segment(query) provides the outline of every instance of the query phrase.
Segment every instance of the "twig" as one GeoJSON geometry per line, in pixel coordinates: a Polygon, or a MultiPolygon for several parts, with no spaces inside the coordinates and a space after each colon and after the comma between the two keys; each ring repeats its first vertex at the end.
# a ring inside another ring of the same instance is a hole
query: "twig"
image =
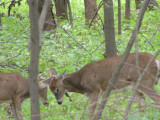
{"type": "Polygon", "coordinates": [[[103,43],[104,45],[105,40],[103,41],[98,45],[96,49],[91,52],[92,54],[100,48],[103,43]]]}
{"type": "Polygon", "coordinates": [[[29,30],[26,30],[10,38],[6,41],[0,41],[0,44],[9,43],[9,41],[13,40],[13,39],[22,34],[27,32],[29,30]]]}
{"type": "Polygon", "coordinates": [[[8,16],[10,16],[10,12],[13,5],[14,7],[16,2],[15,0],[12,0],[11,3],[8,8],[8,16]]]}
{"type": "Polygon", "coordinates": [[[21,55],[21,53],[23,49],[21,49],[19,53],[19,54],[18,54],[5,60],[4,62],[10,60],[19,56],[20,55],[21,55]]]}
{"type": "MultiPolygon", "coordinates": [[[[148,43],[150,43],[152,39],[156,34],[157,33],[160,26],[160,24],[159,24],[151,38],[148,40],[148,43]]],[[[146,48],[148,45],[147,43],[146,48]]]]}
{"type": "Polygon", "coordinates": [[[81,46],[84,50],[88,52],[88,50],[80,43],[74,38],[73,38],[67,30],[57,23],[57,25],[69,35],[75,42],[81,46]]]}
{"type": "Polygon", "coordinates": [[[21,67],[17,65],[11,65],[7,63],[4,63],[0,62],[0,66],[4,68],[7,66],[7,67],[15,69],[19,68],[21,72],[28,72],[28,68],[23,67],[25,66],[21,67]]]}
{"type": "Polygon", "coordinates": [[[21,55],[21,51],[24,49],[20,49],[22,50],[19,52],[20,53],[16,55],[7,59],[4,61],[0,62],[0,66],[4,68],[7,66],[8,67],[15,69],[20,68],[20,71],[27,72],[28,70],[28,68],[21,67],[17,65],[11,65],[5,62],[8,61],[21,55]]]}
{"type": "MultiPolygon", "coordinates": [[[[95,14],[91,21],[90,26],[89,24],[89,29],[91,25],[97,14],[100,18],[102,23],[102,26],[103,26],[103,22],[99,14],[98,13],[99,9],[102,7],[103,3],[103,2],[102,0],[99,4],[98,9],[97,9],[95,14]]],[[[102,27],[100,26],[102,29],[104,28],[102,27]]],[[[90,2],[89,0],[90,4],[92,3],[90,2]]],[[[99,22],[98,24],[100,25],[99,22]]],[[[92,5],[92,7],[93,7],[93,6],[92,5]]],[[[98,23],[98,20],[97,21],[98,23]]]]}
{"type": "Polygon", "coordinates": [[[3,5],[4,8],[6,3],[7,4],[13,1],[7,1],[9,2],[4,2],[0,4],[1,7],[3,5]]]}
{"type": "Polygon", "coordinates": [[[153,46],[150,41],[149,41],[145,35],[141,34],[146,40],[148,43],[149,45],[150,43],[150,45],[155,52],[155,50],[153,46]]]}

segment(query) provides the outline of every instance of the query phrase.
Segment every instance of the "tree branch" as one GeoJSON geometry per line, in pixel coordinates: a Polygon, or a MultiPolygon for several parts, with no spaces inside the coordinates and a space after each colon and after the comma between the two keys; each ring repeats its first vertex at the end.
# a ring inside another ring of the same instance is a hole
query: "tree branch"
{"type": "Polygon", "coordinates": [[[51,0],[45,0],[44,3],[44,4],[39,20],[39,28],[40,38],[40,42],[39,43],[41,47],[41,44],[43,32],[44,25],[47,14],[49,6],[51,5],[51,0]]]}
{"type": "Polygon", "coordinates": [[[88,51],[85,47],[74,38],[73,38],[67,30],[57,23],[57,25],[69,35],[74,41],[78,44],[86,51],[88,51]]]}
{"type": "MultiPolygon", "coordinates": [[[[156,34],[159,28],[160,28],[160,24],[159,24],[151,38],[148,40],[148,43],[150,43],[152,39],[156,34]]],[[[148,44],[145,46],[148,47],[148,44]]]]}
{"type": "MultiPolygon", "coordinates": [[[[92,24],[97,15],[98,15],[102,23],[102,26],[103,26],[103,22],[99,14],[98,13],[98,12],[102,6],[103,4],[102,0],[99,4],[98,9],[97,8],[96,12],[89,25],[89,29],[92,24]]],[[[104,28],[100,26],[102,29],[103,31],[103,29],[104,28]]],[[[99,23],[98,20],[96,21],[99,23]]],[[[90,2],[89,0],[90,4],[92,3],[90,2]]],[[[94,7],[93,5],[91,6],[94,7]]],[[[94,9],[95,9],[96,8],[94,8],[94,9]]],[[[101,24],[99,24],[99,25],[100,25],[101,24]]]]}

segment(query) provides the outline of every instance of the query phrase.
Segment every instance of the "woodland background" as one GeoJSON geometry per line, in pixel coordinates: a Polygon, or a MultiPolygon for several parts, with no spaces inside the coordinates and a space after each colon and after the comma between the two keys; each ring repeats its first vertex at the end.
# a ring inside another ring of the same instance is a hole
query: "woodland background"
{"type": "MultiPolygon", "coordinates": [[[[99,16],[97,18],[98,22],[94,21],[91,26],[86,24],[85,15],[85,9],[83,0],[70,0],[70,4],[72,13],[73,21],[69,18],[69,12],[68,8],[67,18],[59,17],[56,13],[55,3],[52,0],[53,6],[52,10],[55,22],[54,29],[44,31],[42,42],[42,46],[40,54],[39,63],[39,73],[43,73],[42,77],[47,78],[50,74],[50,68],[55,68],[59,74],[66,70],[68,74],[74,72],[81,68],[88,63],[104,59],[103,55],[105,51],[103,26],[104,16],[104,10],[102,5],[98,12],[99,16]]],[[[17,2],[10,10],[10,16],[8,13],[8,8],[11,3],[11,0],[1,0],[0,3],[1,24],[0,29],[0,72],[20,72],[26,79],[28,76],[28,65],[30,61],[29,43],[30,35],[29,8],[26,1],[22,0],[19,6],[17,2]]],[[[78,94],[74,93],[70,93],[72,101],[70,101],[66,96],[62,105],[60,106],[57,104],[56,100],[50,91],[48,89],[48,97],[50,105],[47,107],[40,105],[41,109],[41,118],[45,120],[61,120],[65,119],[70,120],[83,120],[87,119],[88,107],[89,100],[85,96],[78,94]]],[[[139,51],[154,54],[160,45],[160,9],[154,5],[151,11],[149,7],[147,11],[146,11],[139,34],[138,39],[138,47],[139,51]]],[[[135,1],[133,0],[130,1],[131,13],[130,19],[125,19],[125,0],[121,0],[122,33],[118,35],[118,1],[114,0],[113,3],[114,12],[115,32],[115,38],[117,47],[118,55],[123,54],[132,32],[133,31],[138,14],[138,10],[134,10],[136,9],[135,1]]],[[[109,101],[105,109],[102,119],[105,118],[119,120],[123,118],[123,114],[125,110],[131,91],[126,91],[128,92],[111,94],[109,101]]],[[[147,100],[145,104],[148,108],[142,113],[138,113],[138,106],[135,102],[131,108],[129,120],[153,120],[158,120],[160,115],[160,110],[154,108],[154,104],[151,100],[146,97],[147,100]]],[[[26,99],[22,105],[22,110],[26,120],[30,120],[30,99],[26,99]]],[[[7,104],[2,104],[0,110],[0,119],[3,120],[9,119],[7,113],[4,109],[7,104]]],[[[101,5],[102,0],[97,0],[97,6],[101,5]]],[[[156,90],[160,92],[159,83],[156,87],[156,90]]],[[[135,48],[133,47],[131,52],[135,52],[135,48]]],[[[156,1],[160,4],[160,0],[156,1]]],[[[157,57],[160,59],[160,56],[157,57]]]]}

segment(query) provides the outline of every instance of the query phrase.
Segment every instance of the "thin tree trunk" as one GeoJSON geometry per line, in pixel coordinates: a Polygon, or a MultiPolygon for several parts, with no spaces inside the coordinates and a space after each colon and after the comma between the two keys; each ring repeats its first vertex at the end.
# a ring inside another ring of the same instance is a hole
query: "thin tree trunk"
{"type": "Polygon", "coordinates": [[[131,20],[130,19],[130,0],[126,0],[125,9],[125,19],[131,20]]]}
{"type": "Polygon", "coordinates": [[[56,16],[62,19],[67,19],[67,7],[66,9],[67,5],[65,4],[67,4],[66,0],[54,0],[55,2],[56,12],[56,16]]]}
{"type": "Polygon", "coordinates": [[[118,0],[118,34],[121,34],[121,0],[118,0]]]}
{"type": "Polygon", "coordinates": [[[86,26],[87,25],[89,25],[89,23],[95,16],[97,8],[97,0],[84,0],[85,10],[86,26]]]}
{"type": "MultiPolygon", "coordinates": [[[[52,3],[48,6],[47,10],[48,9],[47,15],[45,21],[45,23],[43,29],[44,31],[48,31],[52,29],[55,29],[56,28],[56,24],[53,12],[52,13],[53,4],[52,3]]],[[[41,14],[44,4],[45,1],[43,0],[38,0],[39,2],[38,8],[39,16],[41,14]]]]}
{"type": "Polygon", "coordinates": [[[68,4],[69,14],[70,23],[73,28],[73,20],[72,13],[71,9],[70,2],[71,1],[67,0],[68,4]]]}
{"type": "Polygon", "coordinates": [[[115,33],[114,22],[114,18],[113,5],[113,1],[111,0],[103,0],[104,4],[104,26],[105,40],[106,56],[106,57],[110,57],[115,56],[117,55],[117,51],[115,39],[115,33]]]}
{"type": "Polygon", "coordinates": [[[141,0],[135,0],[136,8],[136,9],[140,9],[141,5],[141,0]]]}
{"type": "MultiPolygon", "coordinates": [[[[99,120],[101,118],[103,110],[104,110],[105,106],[111,91],[118,77],[120,71],[128,57],[128,56],[133,45],[134,41],[136,37],[139,32],[139,30],[141,26],[142,21],[145,11],[147,7],[147,4],[143,4],[143,6],[138,16],[138,18],[136,24],[136,25],[133,32],[132,31],[132,35],[127,46],[123,57],[113,74],[111,79],[109,83],[110,83],[107,87],[107,88],[102,97],[101,104],[98,106],[97,111],[93,119],[94,120],[99,120]]],[[[149,3],[148,1],[150,0],[145,0],[149,3]]]]}
{"type": "Polygon", "coordinates": [[[0,15],[0,26],[2,26],[1,17],[0,15]]]}
{"type": "Polygon", "coordinates": [[[48,9],[51,5],[52,7],[52,1],[50,0],[46,0],[44,1],[43,10],[42,8],[41,13],[39,19],[39,32],[40,38],[39,39],[40,43],[39,41],[41,47],[41,41],[43,33],[44,25],[45,27],[45,22],[49,12],[50,12],[50,9],[48,9]]]}
{"type": "Polygon", "coordinates": [[[31,120],[40,120],[40,115],[39,98],[39,89],[37,75],[38,75],[38,71],[39,55],[40,51],[39,40],[39,28],[38,21],[39,23],[38,6],[38,0],[29,0],[29,7],[30,21],[31,37],[31,55],[29,69],[30,92],[31,104],[31,120]]]}

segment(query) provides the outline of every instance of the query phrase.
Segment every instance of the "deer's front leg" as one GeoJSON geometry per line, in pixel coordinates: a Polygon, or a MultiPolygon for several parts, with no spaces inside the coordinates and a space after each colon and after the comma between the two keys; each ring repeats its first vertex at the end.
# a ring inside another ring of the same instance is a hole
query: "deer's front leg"
{"type": "Polygon", "coordinates": [[[101,92],[95,92],[89,95],[90,101],[89,109],[90,111],[89,115],[91,119],[93,117],[98,103],[98,100],[100,96],[101,92]]]}

